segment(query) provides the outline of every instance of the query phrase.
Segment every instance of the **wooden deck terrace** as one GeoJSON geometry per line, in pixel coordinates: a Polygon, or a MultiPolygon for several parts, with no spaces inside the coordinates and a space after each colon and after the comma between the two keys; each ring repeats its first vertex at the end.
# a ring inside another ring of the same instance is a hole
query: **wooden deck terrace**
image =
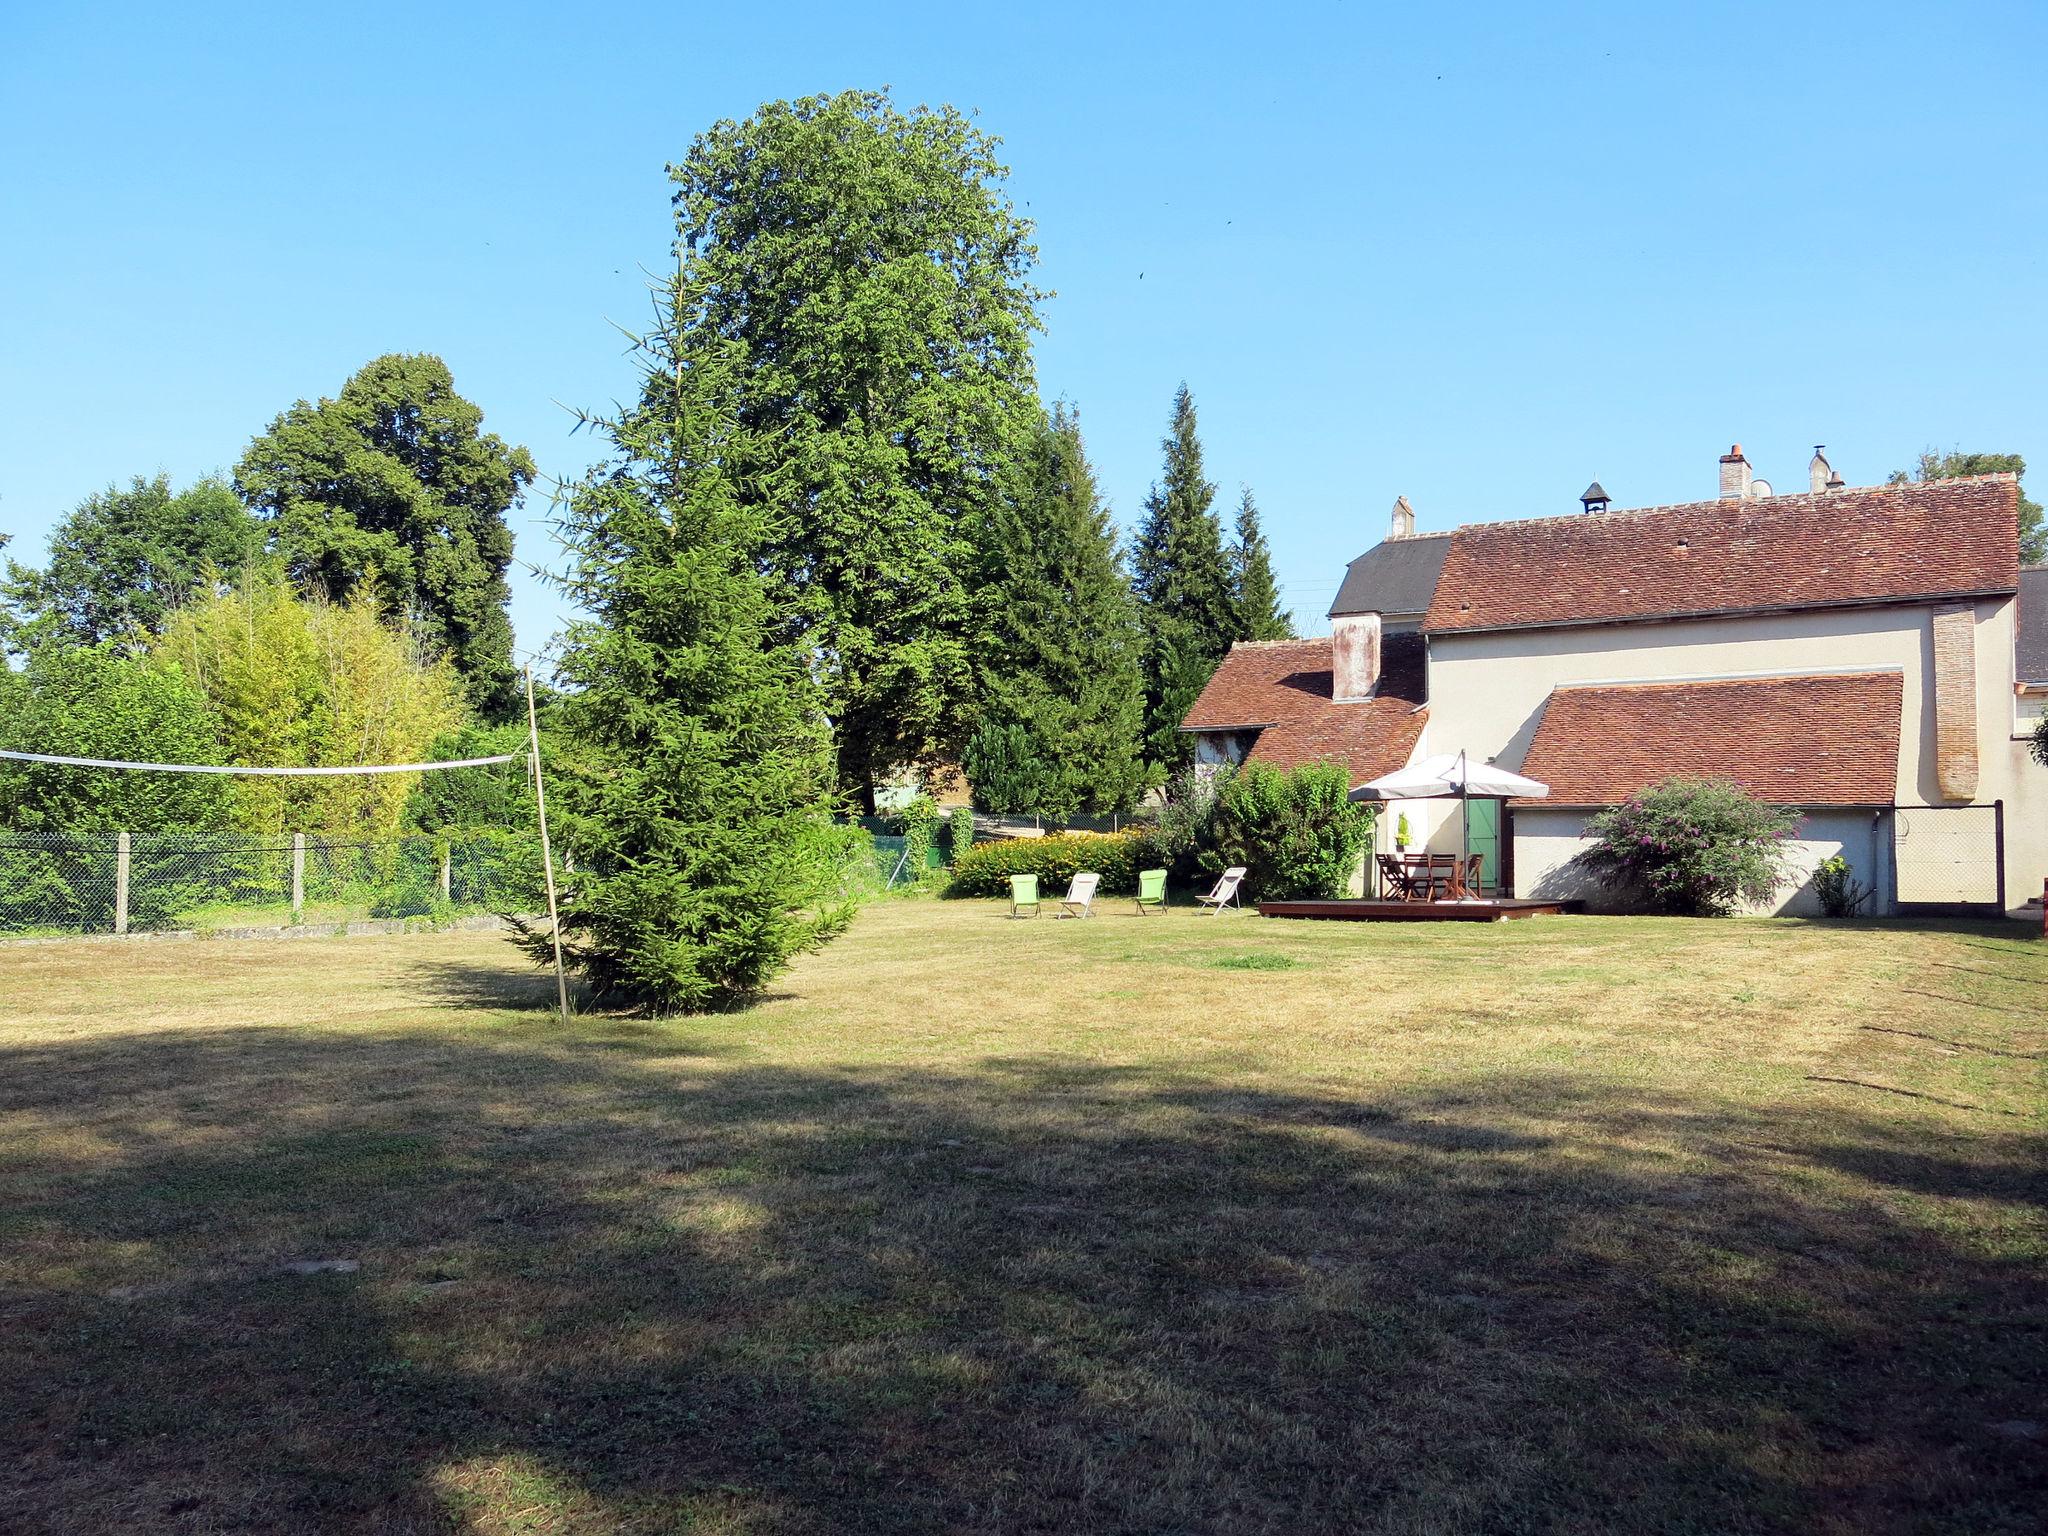
{"type": "Polygon", "coordinates": [[[1505,898],[1486,898],[1457,901],[1406,901],[1363,898],[1338,899],[1262,901],[1256,904],[1260,914],[1268,917],[1358,921],[1427,922],[1492,922],[1568,913],[1582,909],[1582,901],[1505,898]]]}

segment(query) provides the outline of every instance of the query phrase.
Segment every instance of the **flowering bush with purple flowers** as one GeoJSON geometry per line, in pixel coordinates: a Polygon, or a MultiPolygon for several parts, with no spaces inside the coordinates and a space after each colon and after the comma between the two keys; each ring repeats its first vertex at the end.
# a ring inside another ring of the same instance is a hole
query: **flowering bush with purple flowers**
{"type": "Polygon", "coordinates": [[[1677,777],[1666,780],[1589,819],[1583,835],[1594,843],[1579,860],[1608,885],[1634,890],[1659,911],[1681,915],[1724,915],[1740,903],[1764,903],[1793,878],[1786,846],[1801,822],[1797,811],[1759,800],[1728,780],[1677,777]]]}

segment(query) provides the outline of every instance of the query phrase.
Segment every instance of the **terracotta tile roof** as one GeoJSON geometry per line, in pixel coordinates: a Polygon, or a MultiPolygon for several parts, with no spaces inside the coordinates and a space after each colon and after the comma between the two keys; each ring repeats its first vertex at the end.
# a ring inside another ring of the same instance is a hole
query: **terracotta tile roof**
{"type": "Polygon", "coordinates": [[[1259,735],[1246,760],[1284,769],[1323,759],[1345,764],[1355,785],[1405,766],[1421,734],[1427,711],[1419,708],[1424,697],[1424,649],[1420,635],[1399,634],[1382,637],[1382,682],[1372,699],[1339,705],[1332,698],[1332,641],[1328,639],[1234,644],[1183,721],[1183,730],[1259,730],[1259,735]]]}
{"type": "Polygon", "coordinates": [[[1795,805],[1889,805],[1894,799],[1902,718],[1903,679],[1898,671],[1559,688],[1552,691],[1519,772],[1551,786],[1549,799],[1522,803],[1583,806],[1616,804],[1650,784],[1671,776],[1729,778],[1766,800],[1795,805]]]}
{"type": "Polygon", "coordinates": [[[1459,527],[1455,532],[1423,627],[1432,632],[1512,628],[1861,603],[2016,590],[2018,482],[2009,474],[1823,493],[1717,500],[1658,508],[1459,527]]]}

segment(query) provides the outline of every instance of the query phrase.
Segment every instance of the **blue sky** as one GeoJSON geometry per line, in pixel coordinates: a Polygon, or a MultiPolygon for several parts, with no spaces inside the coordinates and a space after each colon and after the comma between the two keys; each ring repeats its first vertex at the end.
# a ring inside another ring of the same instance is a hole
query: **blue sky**
{"type": "MultiPolygon", "coordinates": [[[[613,320],[637,322],[671,237],[664,168],[703,126],[776,97],[888,83],[903,103],[952,101],[1004,138],[1014,197],[1037,222],[1048,305],[1038,364],[1045,391],[1075,401],[1113,508],[1128,523],[1155,473],[1170,395],[1183,378],[1193,387],[1220,503],[1254,486],[1297,617],[1317,626],[1345,562],[1381,535],[1395,494],[1408,494],[1424,526],[1567,511],[1595,475],[1624,507],[1712,496],[1717,456],[1739,438],[1761,474],[1792,488],[1818,441],[1852,484],[1872,483],[1928,445],[2026,453],[2048,489],[2047,127],[2048,7],[1076,6],[446,6],[405,8],[5,6],[0,20],[0,525],[32,559],[53,520],[109,480],[164,469],[180,480],[232,465],[247,439],[294,399],[334,393],[354,366],[388,349],[439,352],[497,432],[530,446],[547,474],[573,477],[596,453],[558,403],[605,407],[632,383],[613,320]]],[[[522,575],[514,601],[522,645],[541,645],[559,617],[553,594],[522,575]]],[[[517,515],[521,558],[550,562],[545,496],[517,515]]]]}

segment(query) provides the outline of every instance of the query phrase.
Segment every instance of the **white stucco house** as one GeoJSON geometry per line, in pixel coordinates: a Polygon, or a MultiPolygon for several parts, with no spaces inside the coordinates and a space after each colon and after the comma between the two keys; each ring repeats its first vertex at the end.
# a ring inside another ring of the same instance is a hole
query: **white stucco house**
{"type": "MultiPolygon", "coordinates": [[[[1360,783],[1431,754],[1462,751],[1551,785],[1549,800],[1480,808],[1473,835],[1494,889],[1520,896],[1581,896],[1597,907],[1613,900],[1575,866],[1586,818],[1668,775],[1721,776],[1804,814],[1794,856],[1801,877],[1776,910],[1815,911],[1811,868],[1840,852],[1880,912],[2017,910],[2048,878],[2048,772],[2029,760],[2026,740],[2048,697],[2048,569],[2021,569],[2016,558],[2018,483],[2009,475],[1851,489],[1816,449],[1805,491],[1780,495],[1754,476],[1739,446],[1720,458],[1717,497],[1679,505],[1615,511],[1596,483],[1576,513],[1418,533],[1406,498],[1397,501],[1390,535],[1348,567],[1325,639],[1234,647],[1185,719],[1201,762],[1340,760],[1360,783]]],[[[1454,801],[1394,805],[1380,822],[1384,848],[1400,813],[1430,848],[1457,847],[1454,801]]]]}

